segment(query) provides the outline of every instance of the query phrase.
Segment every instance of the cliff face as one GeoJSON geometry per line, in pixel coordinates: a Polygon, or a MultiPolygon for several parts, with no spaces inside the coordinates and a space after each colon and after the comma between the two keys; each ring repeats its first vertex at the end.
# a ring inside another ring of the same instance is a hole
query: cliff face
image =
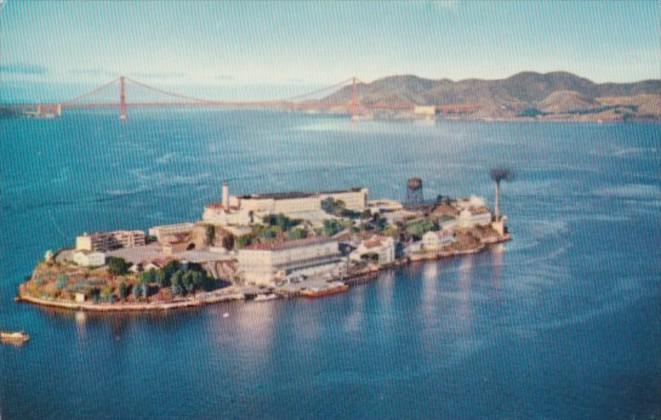
{"type": "MultiPolygon", "coordinates": [[[[565,72],[555,72],[543,74],[532,72],[522,72],[505,79],[493,80],[469,79],[459,81],[426,79],[411,75],[391,76],[356,86],[361,104],[370,105],[378,104],[387,105],[406,103],[419,105],[480,104],[479,110],[465,117],[472,118],[496,118],[507,119],[526,118],[596,120],[606,116],[608,120],[627,119],[661,119],[661,80],[649,80],[632,83],[599,83],[565,72]]],[[[320,101],[327,103],[345,103],[351,100],[352,88],[347,86],[320,101]]]]}

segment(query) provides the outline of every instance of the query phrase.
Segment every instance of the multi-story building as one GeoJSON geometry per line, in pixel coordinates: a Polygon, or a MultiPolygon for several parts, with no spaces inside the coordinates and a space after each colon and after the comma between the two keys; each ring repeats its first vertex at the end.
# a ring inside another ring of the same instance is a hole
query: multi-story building
{"type": "Polygon", "coordinates": [[[317,276],[330,275],[337,276],[342,274],[346,268],[346,263],[339,250],[338,241],[327,238],[309,238],[305,239],[264,244],[256,244],[239,250],[237,257],[238,265],[238,274],[246,284],[273,286],[276,281],[295,276],[317,276]]]}
{"type": "Polygon", "coordinates": [[[281,213],[296,218],[307,218],[318,219],[323,213],[321,202],[327,198],[342,201],[347,209],[355,211],[364,211],[367,207],[368,190],[364,188],[354,188],[346,190],[323,192],[297,192],[254,194],[238,196],[229,196],[229,186],[223,184],[221,202],[213,203],[205,207],[203,215],[203,221],[223,226],[237,226],[250,224],[259,221],[264,215],[281,213]]]}
{"type": "Polygon", "coordinates": [[[118,248],[131,248],[145,245],[145,235],[143,231],[138,230],[127,231],[123,230],[107,232],[98,232],[90,234],[85,233],[76,238],[76,250],[83,251],[106,251],[118,248]]]}

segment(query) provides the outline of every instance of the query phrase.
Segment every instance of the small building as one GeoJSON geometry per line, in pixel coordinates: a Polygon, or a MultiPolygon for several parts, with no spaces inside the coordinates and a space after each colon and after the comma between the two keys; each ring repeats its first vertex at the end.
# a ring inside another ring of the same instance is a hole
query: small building
{"type": "Polygon", "coordinates": [[[454,232],[449,229],[446,229],[438,231],[430,231],[426,233],[422,236],[422,244],[424,250],[429,251],[434,251],[439,250],[455,242],[454,232]]]}
{"type": "Polygon", "coordinates": [[[272,286],[278,281],[295,275],[314,276],[341,274],[345,268],[345,260],[340,254],[338,241],[330,238],[314,238],[252,245],[239,250],[237,255],[238,267],[238,274],[246,284],[272,286]]]}
{"type": "Polygon", "coordinates": [[[372,257],[376,258],[379,265],[385,265],[395,262],[395,242],[393,238],[385,236],[375,235],[370,238],[361,242],[357,248],[350,254],[350,259],[354,261],[359,261],[362,259],[372,257]]]}
{"type": "Polygon", "coordinates": [[[105,256],[103,253],[94,251],[75,251],[73,255],[73,261],[80,266],[85,267],[92,267],[101,266],[105,264],[105,256]]]}
{"type": "Polygon", "coordinates": [[[74,301],[77,303],[84,303],[86,300],[86,296],[84,293],[80,292],[76,292],[74,295],[74,301]]]}
{"type": "Polygon", "coordinates": [[[416,105],[413,111],[415,115],[425,116],[430,117],[434,116],[437,114],[437,110],[436,106],[430,106],[416,105]]]}

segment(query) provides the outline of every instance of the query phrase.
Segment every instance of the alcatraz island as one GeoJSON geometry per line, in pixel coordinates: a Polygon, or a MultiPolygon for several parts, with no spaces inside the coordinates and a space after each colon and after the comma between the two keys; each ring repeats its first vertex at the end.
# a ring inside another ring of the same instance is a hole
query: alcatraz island
{"type": "Polygon", "coordinates": [[[406,202],[387,199],[369,200],[367,188],[322,192],[292,192],[240,195],[230,195],[229,184],[223,183],[219,201],[206,206],[199,221],[150,227],[147,234],[139,230],[84,233],[75,239],[75,247],[46,252],[44,260],[38,263],[29,279],[19,286],[17,301],[79,310],[102,311],[157,310],[197,306],[229,300],[264,300],[295,297],[314,298],[344,292],[351,286],[375,278],[380,271],[411,262],[444,258],[480,252],[490,245],[510,240],[506,217],[500,214],[500,182],[512,178],[508,169],[493,169],[490,174],[496,185],[495,206],[493,212],[482,197],[473,196],[459,199],[439,195],[433,202],[423,200],[423,181],[419,178],[408,179],[406,202]]]}

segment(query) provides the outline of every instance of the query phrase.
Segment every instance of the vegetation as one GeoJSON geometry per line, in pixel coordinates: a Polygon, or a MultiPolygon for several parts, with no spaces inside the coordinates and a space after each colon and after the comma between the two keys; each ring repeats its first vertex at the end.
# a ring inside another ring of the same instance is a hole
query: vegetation
{"type": "Polygon", "coordinates": [[[121,257],[109,257],[105,260],[108,267],[108,272],[113,275],[123,275],[127,274],[131,264],[127,262],[121,257]]]}
{"type": "Polygon", "coordinates": [[[431,220],[426,218],[424,218],[419,220],[412,222],[406,225],[405,229],[408,234],[412,236],[414,240],[420,240],[424,234],[430,231],[434,231],[438,230],[438,225],[431,220]]]}
{"type": "Polygon", "coordinates": [[[25,291],[32,296],[44,299],[74,300],[77,293],[83,293],[88,301],[102,303],[141,301],[166,301],[174,297],[191,295],[201,291],[209,291],[218,287],[218,282],[209,275],[201,265],[193,263],[181,264],[175,260],[168,262],[162,269],[152,269],[136,274],[128,272],[128,263],[120,258],[109,258],[108,267],[92,268],[82,268],[75,265],[43,262],[38,265],[32,276],[25,285],[25,291]]]}
{"type": "Polygon", "coordinates": [[[362,214],[346,208],[346,204],[341,200],[336,200],[331,197],[329,197],[321,201],[322,210],[329,214],[333,215],[337,217],[356,219],[361,218],[362,214]]]}

